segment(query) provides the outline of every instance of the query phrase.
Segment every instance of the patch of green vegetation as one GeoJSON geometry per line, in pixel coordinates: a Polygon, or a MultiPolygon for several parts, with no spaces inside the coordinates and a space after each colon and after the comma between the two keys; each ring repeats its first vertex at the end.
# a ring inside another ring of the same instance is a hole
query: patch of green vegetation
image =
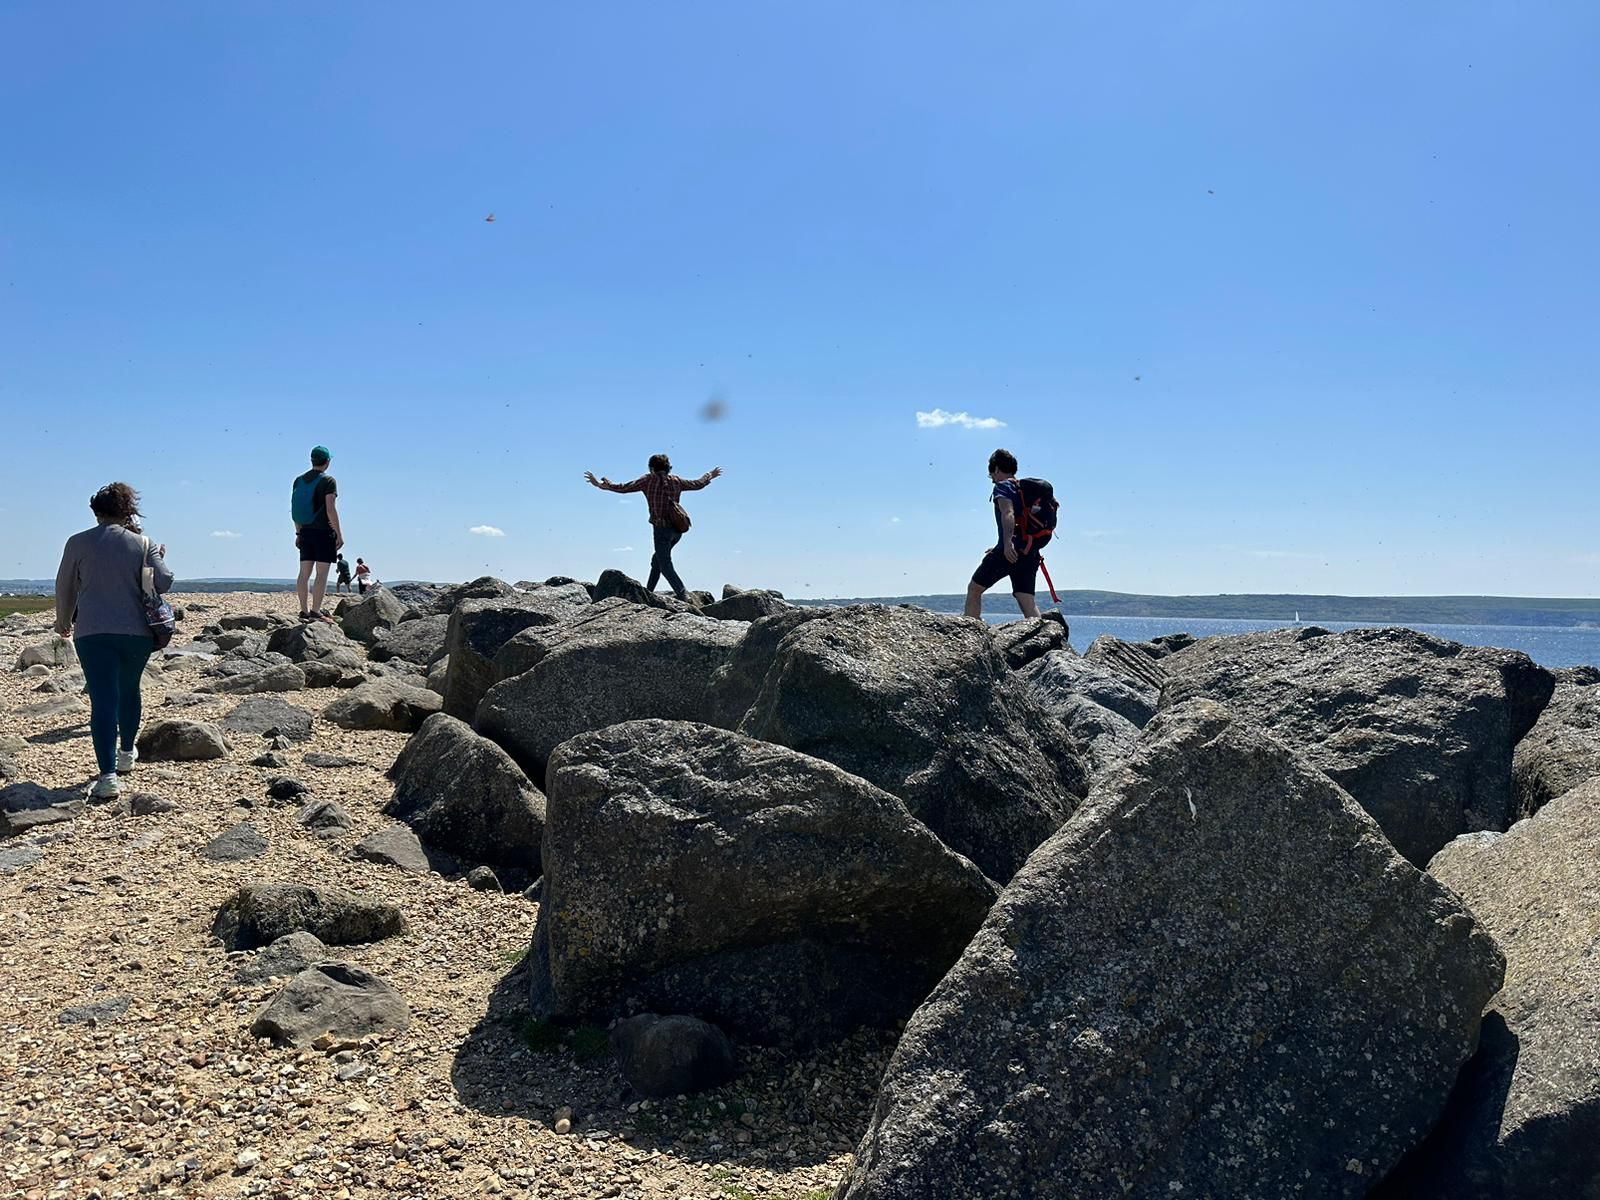
{"type": "Polygon", "coordinates": [[[606,1030],[591,1026],[579,1026],[571,1031],[570,1040],[573,1057],[579,1061],[593,1061],[608,1057],[610,1053],[609,1035],[606,1030]]]}
{"type": "Polygon", "coordinates": [[[507,965],[512,966],[519,965],[527,956],[530,948],[526,945],[518,947],[512,947],[503,949],[498,952],[498,958],[507,965]]]}
{"type": "Polygon", "coordinates": [[[565,1031],[552,1022],[531,1017],[527,1017],[521,1020],[519,1035],[526,1046],[531,1050],[542,1053],[559,1049],[565,1044],[565,1031]]]}
{"type": "Polygon", "coordinates": [[[9,597],[0,597],[0,616],[15,614],[30,614],[53,610],[55,605],[53,596],[11,596],[9,597]]]}
{"type": "Polygon", "coordinates": [[[834,1189],[825,1187],[810,1190],[803,1194],[800,1200],[830,1200],[834,1193],[834,1189]]]}

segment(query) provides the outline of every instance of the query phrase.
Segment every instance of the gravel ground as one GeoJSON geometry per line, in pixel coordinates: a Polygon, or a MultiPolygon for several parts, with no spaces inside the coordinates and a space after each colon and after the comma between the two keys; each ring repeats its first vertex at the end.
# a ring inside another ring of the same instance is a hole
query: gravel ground
{"type": "MultiPolygon", "coordinates": [[[[538,910],[523,894],[472,891],[458,877],[418,876],[348,858],[350,845],[392,822],[380,810],[390,791],[384,777],[406,735],[343,731],[318,719],[312,741],[289,749],[291,773],[350,812],[355,827],[329,840],[300,827],[295,808],[265,801],[265,780],[281,772],[248,765],[266,746],[259,738],[236,739],[225,760],[140,766],[125,785],[178,803],[178,810],[145,817],[119,815],[116,804],[89,808],[76,820],[1,842],[0,932],[0,1197],[248,1196],[591,1197],[825,1200],[848,1165],[893,1041],[889,1034],[864,1034],[804,1061],[743,1047],[740,1078],[720,1090],[654,1103],[634,1096],[611,1063],[600,1029],[555,1030],[528,1022],[521,962],[538,910]],[[216,910],[238,885],[261,880],[333,885],[400,905],[411,932],[380,943],[332,950],[395,985],[410,1003],[414,1021],[406,1033],[322,1051],[279,1049],[249,1035],[249,1024],[279,985],[238,985],[233,975],[246,955],[228,955],[208,933],[216,910]],[[218,833],[247,818],[269,839],[264,855],[241,863],[209,863],[196,851],[218,833]],[[365,765],[328,770],[302,764],[306,752],[351,756],[365,765]],[[103,1004],[98,1021],[62,1020],[64,1009],[103,1004]]],[[[0,622],[0,743],[28,781],[81,791],[94,770],[84,707],[80,713],[27,715],[20,710],[56,697],[11,668],[21,647],[44,639],[50,615],[0,622]]],[[[220,720],[241,698],[222,695],[195,707],[163,708],[165,696],[200,683],[201,661],[177,658],[145,683],[145,716],[220,720]]],[[[188,610],[174,646],[227,612],[296,612],[293,595],[175,595],[188,610]]],[[[282,696],[316,714],[338,693],[312,690],[282,696]]]]}

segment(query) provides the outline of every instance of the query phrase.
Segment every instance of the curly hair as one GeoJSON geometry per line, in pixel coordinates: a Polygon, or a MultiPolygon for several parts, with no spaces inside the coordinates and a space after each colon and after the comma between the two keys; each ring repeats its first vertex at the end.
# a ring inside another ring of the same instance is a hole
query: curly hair
{"type": "Polygon", "coordinates": [[[103,487],[90,498],[90,508],[100,520],[119,524],[134,532],[141,532],[139,521],[140,514],[138,493],[126,482],[113,482],[103,487]]]}
{"type": "Polygon", "coordinates": [[[658,471],[666,472],[671,470],[671,465],[669,457],[665,454],[653,454],[648,461],[648,469],[653,472],[658,471]]]}
{"type": "Polygon", "coordinates": [[[999,470],[1009,474],[1014,474],[1018,469],[1018,462],[1014,455],[1006,449],[1002,448],[994,451],[989,460],[987,468],[991,471],[999,470]]]}

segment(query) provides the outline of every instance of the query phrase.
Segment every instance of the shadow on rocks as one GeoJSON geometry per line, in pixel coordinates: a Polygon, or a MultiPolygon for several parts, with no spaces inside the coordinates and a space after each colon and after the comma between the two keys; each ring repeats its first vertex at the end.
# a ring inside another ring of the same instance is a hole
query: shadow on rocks
{"type": "Polygon", "coordinates": [[[606,1029],[533,1020],[529,1011],[529,961],[525,958],[494,988],[484,1017],[465,1039],[451,1072],[460,1103],[488,1116],[517,1116],[551,1126],[570,1109],[571,1136],[624,1143],[644,1152],[658,1151],[689,1163],[744,1165],[770,1170],[826,1163],[854,1150],[866,1130],[879,1082],[898,1035],[892,1031],[864,1030],[800,1056],[763,1046],[737,1045],[738,1073],[729,1084],[692,1095],[645,1101],[624,1079],[612,1057],[606,1029]]]}
{"type": "Polygon", "coordinates": [[[88,737],[90,733],[88,723],[87,712],[81,722],[31,735],[26,739],[31,745],[54,745],[75,739],[88,737]]]}

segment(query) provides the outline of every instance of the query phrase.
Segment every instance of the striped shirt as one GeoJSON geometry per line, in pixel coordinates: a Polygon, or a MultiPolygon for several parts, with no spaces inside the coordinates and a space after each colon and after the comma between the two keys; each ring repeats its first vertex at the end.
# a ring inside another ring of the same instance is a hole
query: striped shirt
{"type": "Polygon", "coordinates": [[[673,506],[678,503],[682,491],[702,490],[712,480],[709,473],[695,480],[686,480],[674,474],[652,471],[628,483],[611,484],[607,490],[619,493],[644,492],[647,501],[649,513],[649,524],[669,526],[669,515],[673,506]]]}

